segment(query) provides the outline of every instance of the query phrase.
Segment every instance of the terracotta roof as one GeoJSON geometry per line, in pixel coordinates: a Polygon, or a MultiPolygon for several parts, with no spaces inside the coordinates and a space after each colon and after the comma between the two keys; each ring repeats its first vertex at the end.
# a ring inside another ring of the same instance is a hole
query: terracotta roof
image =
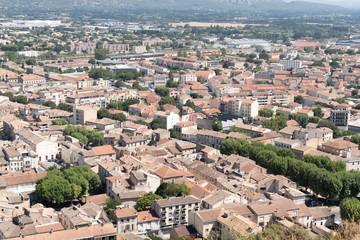
{"type": "Polygon", "coordinates": [[[154,172],[154,174],[162,178],[163,179],[178,177],[182,177],[183,175],[182,173],[174,169],[167,166],[164,166],[154,172]]]}
{"type": "Polygon", "coordinates": [[[158,220],[160,218],[152,211],[140,211],[142,212],[138,212],[138,223],[140,223],[154,221],[158,220]]]}
{"type": "Polygon", "coordinates": [[[60,231],[55,231],[51,233],[45,233],[33,235],[26,236],[17,238],[13,238],[13,240],[59,240],[84,239],[93,238],[95,239],[100,238],[103,236],[112,236],[116,235],[116,229],[115,229],[113,224],[111,223],[106,223],[102,225],[100,225],[102,224],[92,225],[88,227],[83,227],[76,229],[72,229],[60,231]]]}
{"type": "Polygon", "coordinates": [[[105,145],[103,146],[93,147],[92,149],[96,156],[97,155],[108,155],[115,154],[115,151],[111,145],[105,145]]]}
{"type": "Polygon", "coordinates": [[[136,210],[134,209],[136,208],[126,208],[124,209],[117,209],[115,210],[115,214],[117,218],[121,218],[137,216],[138,215],[136,210]]]}
{"type": "Polygon", "coordinates": [[[323,143],[323,146],[325,146],[337,149],[344,149],[357,147],[358,145],[349,141],[347,141],[342,139],[338,139],[336,140],[323,143]]]}

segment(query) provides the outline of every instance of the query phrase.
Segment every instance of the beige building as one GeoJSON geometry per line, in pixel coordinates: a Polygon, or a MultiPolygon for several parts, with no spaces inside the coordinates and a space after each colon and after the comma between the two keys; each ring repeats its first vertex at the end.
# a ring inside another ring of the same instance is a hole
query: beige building
{"type": "Polygon", "coordinates": [[[83,105],[85,106],[75,106],[73,112],[73,124],[75,125],[79,124],[83,125],[89,120],[93,120],[97,119],[97,111],[98,109],[96,107],[88,105],[83,105]]]}
{"type": "Polygon", "coordinates": [[[172,228],[177,226],[181,224],[185,226],[189,224],[189,215],[191,211],[196,211],[200,210],[201,201],[196,198],[192,196],[186,196],[184,197],[173,197],[173,198],[157,200],[152,202],[152,208],[160,218],[160,224],[162,228],[172,228]]]}

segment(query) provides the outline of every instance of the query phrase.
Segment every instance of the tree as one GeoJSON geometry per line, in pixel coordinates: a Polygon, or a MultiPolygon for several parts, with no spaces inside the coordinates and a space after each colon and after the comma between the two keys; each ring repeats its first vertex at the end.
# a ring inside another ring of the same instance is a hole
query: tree
{"type": "Polygon", "coordinates": [[[126,116],[122,113],[116,113],[113,117],[113,119],[118,121],[123,122],[127,120],[126,116]]]}
{"type": "Polygon", "coordinates": [[[54,119],[53,121],[52,119],[52,124],[55,125],[66,125],[69,123],[64,119],[54,119]]]}
{"type": "Polygon", "coordinates": [[[24,62],[28,65],[33,65],[33,66],[37,64],[36,59],[34,58],[29,58],[24,62]]]}
{"type": "Polygon", "coordinates": [[[323,114],[321,109],[322,108],[318,107],[317,108],[313,110],[314,114],[314,116],[321,118],[325,115],[323,114]]]}
{"type": "Polygon", "coordinates": [[[90,78],[97,79],[103,78],[101,79],[114,78],[115,76],[113,72],[112,74],[112,72],[102,68],[93,68],[95,69],[91,69],[88,74],[90,78]]]}
{"type": "Polygon", "coordinates": [[[174,98],[168,96],[166,97],[162,97],[159,102],[159,105],[163,105],[167,104],[176,105],[176,100],[175,102],[174,98]]]}
{"type": "Polygon", "coordinates": [[[349,140],[352,142],[359,145],[360,147],[360,135],[352,135],[351,139],[349,140]]]}
{"type": "Polygon", "coordinates": [[[154,193],[150,192],[151,193],[148,193],[138,199],[135,206],[133,207],[138,211],[142,211],[146,210],[151,206],[152,202],[153,201],[162,199],[162,197],[154,193]]]}
{"type": "Polygon", "coordinates": [[[259,111],[259,116],[266,117],[272,117],[274,114],[273,110],[269,109],[263,109],[259,111]]]}
{"type": "Polygon", "coordinates": [[[179,84],[172,79],[169,79],[166,84],[166,87],[171,88],[176,88],[178,85],[179,84]]]}
{"type": "Polygon", "coordinates": [[[213,120],[213,124],[212,127],[214,131],[222,131],[223,127],[222,128],[222,123],[218,118],[214,118],[213,120]]]}
{"type": "Polygon", "coordinates": [[[359,222],[360,220],[360,202],[358,199],[354,198],[345,198],[340,204],[340,211],[342,220],[346,220],[350,221],[359,222]]]}
{"type": "Polygon", "coordinates": [[[76,166],[72,168],[64,168],[60,170],[54,169],[49,170],[46,176],[37,180],[36,185],[36,192],[40,199],[59,205],[68,200],[72,200],[82,196],[88,193],[88,191],[92,191],[96,189],[100,186],[100,180],[99,176],[95,173],[87,166],[76,166]]]}
{"type": "Polygon", "coordinates": [[[305,103],[304,102],[304,100],[303,96],[299,95],[294,98],[294,102],[301,104],[305,103]]]}
{"type": "Polygon", "coordinates": [[[156,87],[155,89],[155,93],[158,95],[162,97],[166,97],[169,96],[170,91],[169,88],[165,87],[156,87]]]}
{"type": "Polygon", "coordinates": [[[93,59],[91,59],[87,62],[94,65],[95,63],[96,65],[96,60],[92,58],[93,59]]]}
{"type": "Polygon", "coordinates": [[[95,49],[95,59],[98,60],[105,60],[107,57],[106,52],[102,49],[95,49]]]}
{"type": "Polygon", "coordinates": [[[276,155],[283,157],[287,157],[294,158],[295,156],[293,152],[294,151],[289,150],[291,149],[283,148],[279,148],[276,153],[278,154],[276,155]]]}
{"type": "Polygon", "coordinates": [[[156,194],[164,198],[169,197],[178,197],[186,195],[186,196],[190,194],[190,189],[184,184],[179,184],[163,182],[158,188],[155,193],[156,194]]]}
{"type": "Polygon", "coordinates": [[[154,118],[152,122],[151,121],[150,125],[153,130],[161,128],[162,129],[167,129],[166,123],[165,120],[161,119],[163,118],[157,117],[155,118],[154,118]]]}
{"type": "Polygon", "coordinates": [[[187,103],[186,101],[185,106],[187,106],[193,109],[195,109],[195,107],[194,103],[189,100],[187,100],[187,103]]]}
{"type": "Polygon", "coordinates": [[[63,130],[64,135],[69,135],[73,137],[78,139],[79,141],[85,145],[91,144],[93,146],[99,146],[103,144],[104,140],[104,134],[100,132],[96,132],[93,130],[88,130],[83,126],[77,126],[69,125],[63,130]]]}
{"type": "Polygon", "coordinates": [[[27,104],[28,102],[28,100],[26,96],[20,95],[18,95],[14,97],[13,101],[19,103],[23,104],[27,104]]]}
{"type": "Polygon", "coordinates": [[[52,108],[50,109],[55,109],[56,107],[56,106],[55,102],[49,100],[47,101],[42,102],[42,105],[47,106],[52,108]]]}
{"type": "Polygon", "coordinates": [[[105,108],[101,108],[101,109],[97,111],[97,116],[99,119],[106,118],[110,118],[110,119],[112,118],[112,114],[106,109],[105,108]]]}
{"type": "Polygon", "coordinates": [[[68,105],[64,103],[59,103],[57,106],[57,108],[64,111],[73,112],[73,107],[70,105],[68,105]]]}
{"type": "Polygon", "coordinates": [[[119,201],[111,197],[109,197],[106,201],[106,203],[103,209],[104,209],[104,210],[107,214],[111,211],[113,211],[117,208],[115,207],[121,205],[121,201],[119,201]]]}
{"type": "Polygon", "coordinates": [[[332,78],[328,78],[327,81],[327,86],[332,86],[333,82],[332,78]]]}
{"type": "Polygon", "coordinates": [[[200,76],[198,77],[197,78],[197,82],[204,83],[206,82],[205,78],[201,76],[200,76]]]}

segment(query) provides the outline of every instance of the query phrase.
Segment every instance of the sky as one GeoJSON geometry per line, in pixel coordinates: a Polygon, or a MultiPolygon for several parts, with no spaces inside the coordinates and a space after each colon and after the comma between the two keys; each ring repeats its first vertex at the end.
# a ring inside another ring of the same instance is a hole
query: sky
{"type": "MultiPolygon", "coordinates": [[[[314,2],[330,4],[339,5],[343,7],[354,8],[360,8],[360,0],[305,0],[303,1],[314,2]]],[[[287,2],[294,1],[296,1],[294,0],[286,0],[287,2]]],[[[299,0],[296,0],[297,1],[299,0]]]]}

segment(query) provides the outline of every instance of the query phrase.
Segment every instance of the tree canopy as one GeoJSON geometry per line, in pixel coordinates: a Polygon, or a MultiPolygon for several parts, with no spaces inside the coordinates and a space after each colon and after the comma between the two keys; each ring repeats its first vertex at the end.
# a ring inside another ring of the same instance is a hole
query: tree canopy
{"type": "Polygon", "coordinates": [[[157,118],[154,118],[152,122],[151,121],[150,125],[153,130],[160,128],[165,129],[167,129],[166,123],[165,120],[161,119],[163,118],[155,117],[157,118]]]}
{"type": "Polygon", "coordinates": [[[100,185],[100,180],[99,176],[95,173],[87,166],[76,166],[72,168],[64,168],[60,170],[56,169],[49,170],[46,176],[37,180],[36,187],[36,191],[40,199],[59,205],[68,200],[72,200],[80,197],[86,195],[90,191],[97,189],[100,185]]]}
{"type": "Polygon", "coordinates": [[[220,148],[221,153],[227,155],[234,154],[238,154],[245,157],[248,157],[253,160],[259,165],[268,169],[269,172],[276,174],[287,176],[301,186],[311,189],[315,194],[319,194],[325,198],[330,199],[338,197],[342,198],[351,197],[355,197],[360,191],[360,172],[354,171],[345,171],[346,167],[344,163],[340,161],[334,162],[326,157],[320,156],[311,156],[305,155],[302,160],[298,160],[292,157],[293,156],[289,151],[278,149],[273,145],[269,144],[265,145],[259,142],[255,142],[251,143],[243,139],[228,139],[223,141],[220,148]]]}
{"type": "Polygon", "coordinates": [[[152,192],[148,193],[138,199],[135,206],[133,207],[138,211],[143,211],[149,209],[149,208],[154,200],[158,200],[162,199],[162,197],[152,192]]]}
{"type": "Polygon", "coordinates": [[[64,135],[69,135],[73,137],[78,139],[82,144],[86,145],[99,146],[103,144],[104,140],[104,134],[100,132],[96,132],[93,130],[88,130],[83,126],[78,126],[68,125],[64,130],[64,135]]]}
{"type": "Polygon", "coordinates": [[[179,184],[163,182],[158,188],[155,193],[156,194],[164,198],[169,197],[175,197],[186,196],[190,194],[190,189],[184,184],[179,184]]]}
{"type": "Polygon", "coordinates": [[[169,96],[170,91],[169,88],[165,87],[156,87],[155,89],[155,93],[158,95],[162,97],[166,97],[169,96]]]}

